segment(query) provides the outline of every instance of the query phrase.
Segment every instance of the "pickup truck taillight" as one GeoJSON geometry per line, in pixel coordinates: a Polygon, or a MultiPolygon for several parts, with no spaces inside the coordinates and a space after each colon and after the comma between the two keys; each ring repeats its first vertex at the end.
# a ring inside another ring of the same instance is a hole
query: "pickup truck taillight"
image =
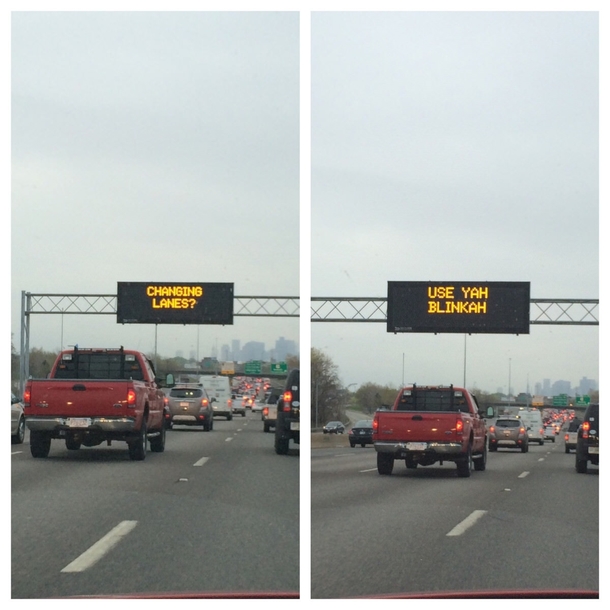
{"type": "Polygon", "coordinates": [[[136,394],[134,390],[130,388],[127,393],[127,405],[130,406],[135,406],[136,402],[136,394]]]}
{"type": "Polygon", "coordinates": [[[588,438],[589,434],[590,426],[590,422],[586,421],[582,423],[582,438],[588,438]]]}
{"type": "Polygon", "coordinates": [[[463,420],[460,418],[456,420],[456,426],[455,428],[457,433],[463,433],[464,425],[463,420]]]}
{"type": "Polygon", "coordinates": [[[24,407],[28,407],[30,406],[31,394],[31,390],[28,388],[26,388],[23,395],[24,407]]]}
{"type": "Polygon", "coordinates": [[[564,440],[567,442],[569,438],[569,435],[566,433],[564,436],[564,440]]]}
{"type": "Polygon", "coordinates": [[[285,391],[283,395],[283,411],[289,411],[291,410],[292,398],[292,392],[290,391],[285,391]]]}

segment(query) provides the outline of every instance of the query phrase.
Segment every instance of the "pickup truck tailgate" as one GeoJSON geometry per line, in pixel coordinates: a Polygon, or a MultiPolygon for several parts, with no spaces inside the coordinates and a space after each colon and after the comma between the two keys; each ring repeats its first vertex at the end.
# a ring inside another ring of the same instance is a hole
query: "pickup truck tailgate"
{"type": "Polygon", "coordinates": [[[381,411],[377,413],[379,425],[374,434],[374,440],[383,441],[402,441],[406,439],[410,441],[443,442],[454,440],[456,436],[456,422],[460,417],[460,413],[434,412],[410,412],[390,411],[385,413],[381,411]]]}
{"type": "Polygon", "coordinates": [[[129,382],[120,380],[103,382],[70,380],[38,380],[32,387],[30,414],[54,416],[76,416],[81,417],[94,416],[98,417],[120,415],[127,405],[129,382]]]}

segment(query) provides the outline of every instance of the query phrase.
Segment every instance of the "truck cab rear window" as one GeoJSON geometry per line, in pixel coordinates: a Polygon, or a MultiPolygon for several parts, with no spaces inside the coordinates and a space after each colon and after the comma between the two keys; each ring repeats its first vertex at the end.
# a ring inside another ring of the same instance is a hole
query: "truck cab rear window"
{"type": "Polygon", "coordinates": [[[124,379],[143,380],[143,375],[138,359],[126,361],[124,354],[92,353],[75,353],[72,360],[62,360],[58,366],[54,378],[65,379],[124,379]]]}
{"type": "Polygon", "coordinates": [[[414,390],[407,393],[403,393],[400,397],[396,410],[411,411],[456,411],[468,412],[469,410],[466,400],[462,393],[457,394],[450,390],[414,390]]]}

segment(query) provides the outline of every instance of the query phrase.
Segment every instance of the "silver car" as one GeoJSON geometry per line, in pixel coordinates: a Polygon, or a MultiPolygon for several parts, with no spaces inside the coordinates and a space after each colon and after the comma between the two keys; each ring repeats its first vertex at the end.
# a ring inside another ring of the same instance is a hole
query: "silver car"
{"type": "Polygon", "coordinates": [[[16,397],[12,392],[11,397],[11,432],[12,444],[19,444],[23,443],[25,435],[25,418],[23,405],[18,397],[16,397]]]}

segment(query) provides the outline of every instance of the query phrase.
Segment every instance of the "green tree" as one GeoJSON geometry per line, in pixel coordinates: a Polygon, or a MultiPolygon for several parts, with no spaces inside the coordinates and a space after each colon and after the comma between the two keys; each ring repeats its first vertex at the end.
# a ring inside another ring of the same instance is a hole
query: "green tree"
{"type": "Polygon", "coordinates": [[[330,357],[317,348],[311,348],[311,396],[312,400],[311,419],[312,428],[319,427],[329,420],[344,420],[344,402],[347,394],[342,388],[342,384],[338,372],[338,368],[330,357]]]}
{"type": "Polygon", "coordinates": [[[358,406],[365,414],[372,414],[376,410],[382,406],[391,406],[395,401],[399,388],[388,385],[383,386],[370,382],[361,385],[355,393],[355,399],[358,406]]]}

